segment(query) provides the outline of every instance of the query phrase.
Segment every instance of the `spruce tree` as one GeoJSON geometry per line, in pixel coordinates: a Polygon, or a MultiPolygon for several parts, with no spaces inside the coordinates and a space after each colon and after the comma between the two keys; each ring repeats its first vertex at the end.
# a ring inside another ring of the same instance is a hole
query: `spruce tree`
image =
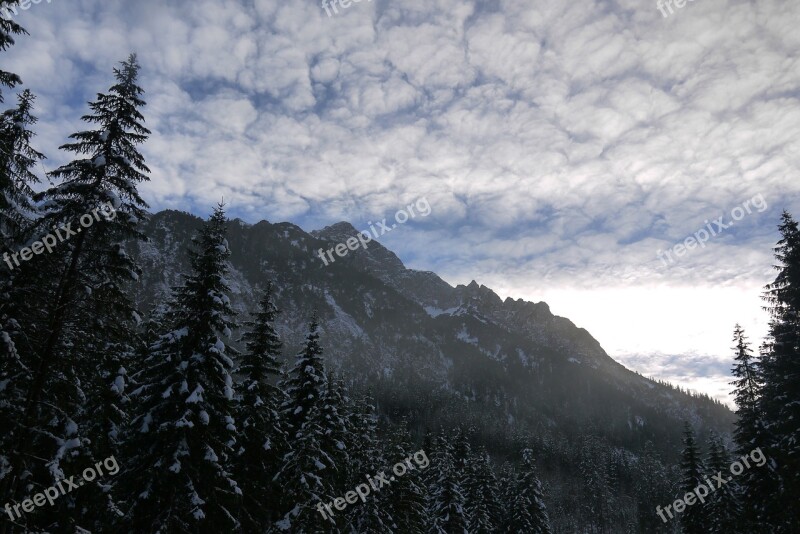
{"type": "MultiPolygon", "coordinates": [[[[734,340],[735,364],[732,370],[734,379],[731,383],[734,387],[733,394],[736,407],[737,419],[735,423],[734,437],[738,454],[745,455],[757,448],[766,449],[768,444],[762,405],[763,380],[760,360],[755,358],[742,328],[737,324],[734,331],[734,340]]],[[[755,529],[764,507],[765,498],[774,486],[774,477],[768,469],[750,469],[744,472],[739,479],[741,494],[739,514],[736,521],[742,530],[755,529]]],[[[763,352],[767,352],[767,348],[762,348],[763,352]]]]}
{"type": "Polygon", "coordinates": [[[549,519],[543,499],[542,485],[536,474],[536,470],[533,451],[526,448],[523,452],[523,459],[520,470],[515,482],[515,493],[511,506],[510,521],[507,532],[518,534],[548,534],[552,532],[549,519]]]}
{"type": "Polygon", "coordinates": [[[192,270],[181,287],[176,288],[165,317],[169,331],[151,346],[137,379],[142,385],[130,395],[140,410],[132,421],[127,469],[124,475],[128,509],[125,520],[125,527],[137,532],[231,532],[239,528],[236,511],[242,493],[231,473],[238,437],[235,416],[233,372],[236,351],[224,341],[235,327],[226,278],[229,250],[226,238],[226,217],[220,204],[194,240],[195,250],[190,251],[192,270]]]}
{"type": "MultiPolygon", "coordinates": [[[[396,481],[392,483],[390,503],[391,509],[391,516],[404,533],[413,534],[425,534],[429,526],[426,505],[426,490],[422,470],[413,460],[411,469],[407,464],[403,464],[407,470],[402,476],[397,476],[396,481]]],[[[408,429],[408,421],[404,418],[392,431],[388,453],[388,460],[396,462],[401,462],[415,452],[408,429]]],[[[428,452],[423,449],[427,457],[428,452]]]]}
{"type": "MultiPolygon", "coordinates": [[[[741,513],[741,509],[738,496],[739,490],[737,478],[732,478],[728,483],[723,485],[710,494],[705,505],[705,519],[706,532],[717,534],[725,534],[736,531],[739,526],[738,519],[741,513]]],[[[707,466],[712,474],[729,472],[731,458],[720,437],[712,431],[709,440],[709,449],[707,461],[707,466]]]]}
{"type": "MultiPolygon", "coordinates": [[[[137,80],[139,67],[132,55],[115,73],[116,81],[107,94],[99,94],[96,101],[89,104],[92,113],[82,118],[99,128],[71,135],[74,142],[60,148],[79,157],[49,174],[52,179],[62,182],[34,196],[40,215],[29,232],[43,241],[51,238],[51,249],[41,248],[15,275],[12,299],[20,304],[16,318],[23,327],[17,347],[30,369],[30,379],[18,428],[23,429],[13,443],[17,458],[11,462],[15,473],[27,472],[24,490],[18,478],[12,476],[2,487],[17,500],[51,485],[53,480],[103,460],[102,444],[111,427],[95,415],[103,392],[116,383],[126,357],[132,353],[133,307],[126,287],[139,276],[139,268],[125,252],[122,242],[144,238],[137,228],[146,206],[137,192],[137,184],[146,180],[148,170],[137,147],[148,137],[139,108],[144,106],[137,80]]],[[[91,527],[93,510],[106,510],[106,488],[99,481],[31,517],[32,523],[48,529],[53,524],[91,527]]],[[[119,416],[121,403],[103,410],[103,414],[119,416]]],[[[118,426],[124,420],[118,419],[110,424],[118,426]]]]}
{"type": "MultiPolygon", "coordinates": [[[[27,31],[12,19],[3,17],[0,17],[0,52],[5,51],[15,44],[14,36],[28,35],[27,31]]],[[[23,82],[17,74],[5,71],[0,69],[0,103],[4,102],[2,91],[3,87],[10,89],[23,82]]],[[[20,3],[16,0],[12,0],[4,3],[8,7],[14,7],[20,3]]]]}
{"type": "Polygon", "coordinates": [[[760,499],[759,521],[768,523],[773,531],[779,533],[797,532],[800,528],[800,509],[797,505],[800,500],[800,356],[800,258],[800,231],[797,223],[788,212],[784,211],[779,229],[781,238],[775,249],[777,277],[774,282],[767,286],[764,297],[771,316],[769,336],[762,359],[763,379],[763,391],[760,404],[764,417],[767,446],[762,450],[769,460],[767,466],[754,475],[762,479],[761,484],[764,492],[753,498],[760,499]]]}
{"type": "Polygon", "coordinates": [[[436,440],[436,448],[432,462],[431,471],[434,476],[433,484],[430,489],[432,496],[432,509],[429,513],[432,517],[432,532],[439,534],[466,534],[468,525],[466,514],[464,490],[459,483],[459,476],[455,468],[454,449],[443,433],[436,440]]]}
{"type": "MultiPolygon", "coordinates": [[[[365,397],[359,397],[351,414],[351,427],[353,434],[350,449],[353,453],[350,487],[368,483],[370,479],[382,472],[387,480],[393,477],[377,434],[378,419],[373,404],[365,397]]],[[[391,513],[391,504],[394,497],[394,481],[387,487],[375,481],[374,485],[379,489],[371,491],[364,503],[359,502],[356,508],[349,512],[348,531],[353,533],[372,532],[395,532],[398,527],[391,513]]]]}
{"type": "Polygon", "coordinates": [[[282,417],[288,424],[292,449],[283,457],[281,468],[273,479],[283,490],[281,519],[274,524],[278,530],[300,534],[307,534],[332,531],[334,519],[325,519],[317,509],[318,505],[331,502],[333,498],[328,475],[336,472],[333,460],[324,448],[325,434],[321,411],[325,395],[326,377],[322,356],[323,351],[319,343],[319,324],[315,313],[310,322],[304,348],[297,354],[295,363],[282,387],[286,391],[287,399],[281,409],[282,417]]]}
{"type": "MultiPolygon", "coordinates": [[[[0,116],[0,255],[4,256],[0,268],[0,428],[4,429],[0,438],[0,489],[8,487],[6,478],[14,469],[15,444],[19,438],[19,423],[30,371],[24,355],[18,350],[15,340],[22,333],[15,309],[18,303],[12,291],[15,266],[11,257],[24,244],[24,231],[30,223],[30,216],[34,211],[31,184],[39,181],[30,169],[44,157],[30,147],[30,140],[33,134],[30,127],[37,121],[30,113],[34,96],[27,90],[19,98],[17,109],[8,110],[0,116]]],[[[2,18],[0,22],[0,52],[5,51],[15,44],[14,37],[28,33],[13,20],[2,18]]],[[[0,70],[0,103],[4,102],[2,89],[12,89],[22,81],[17,74],[0,70]]]]}
{"type": "Polygon", "coordinates": [[[741,454],[748,454],[758,443],[759,427],[763,424],[759,406],[762,383],[758,362],[754,358],[743,329],[737,324],[734,330],[734,338],[735,364],[732,370],[734,381],[730,383],[734,386],[733,396],[737,407],[736,413],[738,418],[734,435],[741,454]]]}
{"type": "MultiPolygon", "coordinates": [[[[693,492],[702,482],[703,467],[695,437],[694,432],[688,422],[685,422],[681,465],[683,476],[680,487],[681,495],[693,492]]],[[[702,503],[698,502],[691,506],[687,506],[684,512],[680,516],[684,534],[702,534],[706,532],[705,523],[706,511],[702,503]]]]}
{"type": "Polygon", "coordinates": [[[18,425],[22,418],[26,392],[29,386],[31,360],[26,350],[19,351],[16,344],[25,340],[19,338],[23,330],[17,318],[24,302],[14,290],[14,279],[20,268],[14,264],[13,257],[23,246],[35,213],[32,197],[34,193],[31,185],[39,181],[33,172],[35,165],[44,159],[43,155],[31,147],[32,128],[37,119],[31,114],[34,97],[27,89],[19,97],[18,106],[5,112],[0,119],[0,255],[3,259],[0,263],[0,428],[5,429],[0,438],[0,485],[11,470],[12,460],[9,455],[20,436],[18,425]]]}
{"type": "MultiPolygon", "coordinates": [[[[4,112],[0,118],[0,254],[17,252],[15,245],[21,245],[26,237],[26,231],[32,222],[36,213],[36,208],[33,201],[34,192],[31,186],[40,181],[33,171],[40,162],[45,159],[44,155],[33,148],[31,144],[34,133],[32,129],[38,120],[32,113],[35,97],[27,88],[18,97],[17,106],[4,112]]],[[[2,266],[9,271],[19,268],[12,259],[4,256],[2,266]]]]}
{"type": "Polygon", "coordinates": [[[271,478],[277,472],[281,458],[289,450],[288,437],[278,410],[285,400],[284,392],[275,384],[276,379],[282,377],[279,360],[283,346],[274,328],[278,310],[273,301],[273,285],[269,283],[252,321],[245,323],[247,329],[242,338],[246,348],[241,357],[235,375],[242,378],[237,410],[237,420],[241,435],[239,451],[236,460],[236,475],[243,492],[243,528],[250,531],[262,530],[276,519],[278,510],[276,504],[280,499],[281,489],[271,478]]]}
{"type": "Polygon", "coordinates": [[[588,518],[598,532],[605,532],[610,527],[611,521],[610,503],[611,499],[611,494],[608,470],[608,451],[596,436],[592,434],[584,438],[581,449],[579,466],[583,481],[583,489],[584,517],[588,518]]]}
{"type": "Polygon", "coordinates": [[[324,431],[323,448],[331,458],[333,471],[328,473],[326,477],[333,488],[340,489],[347,488],[348,467],[351,463],[349,456],[350,447],[347,446],[348,439],[352,437],[349,431],[347,417],[347,395],[346,390],[342,382],[337,380],[332,372],[327,374],[325,391],[322,405],[320,411],[324,431]]]}
{"type": "Polygon", "coordinates": [[[674,476],[670,477],[668,471],[658,456],[652,441],[647,441],[636,465],[634,489],[636,498],[636,507],[639,532],[671,534],[678,520],[670,517],[664,512],[663,507],[673,502],[677,490],[674,476]]]}
{"type": "Polygon", "coordinates": [[[468,496],[467,501],[472,507],[469,516],[470,520],[469,527],[469,532],[493,532],[500,529],[501,508],[498,499],[498,489],[497,480],[492,469],[490,458],[485,448],[481,447],[472,455],[468,465],[466,491],[468,496]]]}

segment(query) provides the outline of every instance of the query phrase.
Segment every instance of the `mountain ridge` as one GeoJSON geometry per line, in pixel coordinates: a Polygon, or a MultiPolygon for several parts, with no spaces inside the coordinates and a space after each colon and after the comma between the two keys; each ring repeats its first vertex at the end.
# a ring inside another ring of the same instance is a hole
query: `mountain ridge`
{"type": "MultiPolygon", "coordinates": [[[[707,398],[692,395],[637,374],[611,358],[590,332],[551,312],[548,303],[500,297],[486,286],[474,281],[453,287],[431,271],[408,270],[397,255],[375,240],[325,266],[317,251],[330,249],[358,232],[345,221],[309,233],[289,222],[248,224],[236,218],[229,223],[231,301],[243,320],[255,307],[260,289],[271,279],[277,284],[276,300],[282,311],[278,326],[287,341],[287,355],[300,345],[306,322],[313,309],[319,312],[328,365],[357,388],[377,390],[378,403],[387,410],[430,412],[425,424],[433,427],[457,420],[467,408],[474,423],[490,435],[511,436],[523,429],[566,439],[577,428],[591,428],[619,446],[635,450],[650,440],[667,455],[679,449],[681,420],[689,420],[701,434],[712,429],[727,436],[734,418],[729,409],[707,398]]],[[[202,219],[187,213],[168,210],[151,215],[144,227],[150,242],[131,246],[144,271],[136,302],[144,312],[168,296],[170,287],[181,284],[180,274],[188,269],[186,252],[193,232],[202,225],[202,219]]]]}

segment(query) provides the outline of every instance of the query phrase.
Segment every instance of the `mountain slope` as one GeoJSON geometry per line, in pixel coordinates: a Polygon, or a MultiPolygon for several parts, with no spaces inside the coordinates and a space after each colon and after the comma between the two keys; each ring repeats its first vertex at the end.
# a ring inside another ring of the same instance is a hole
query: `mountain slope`
{"type": "MultiPolygon", "coordinates": [[[[349,223],[339,223],[309,234],[291,223],[249,225],[237,220],[229,224],[228,239],[232,251],[230,280],[234,307],[243,315],[255,309],[260,289],[271,279],[278,287],[276,299],[281,310],[280,331],[287,340],[287,355],[292,355],[302,339],[304,324],[314,308],[319,311],[324,333],[322,340],[328,364],[358,388],[371,389],[385,415],[412,414],[422,429],[462,423],[473,424],[486,441],[507,444],[521,431],[530,432],[542,440],[573,440],[575,435],[590,432],[604,437],[610,445],[636,452],[649,440],[668,458],[679,448],[681,420],[690,420],[702,435],[711,429],[728,434],[734,415],[718,403],[683,392],[633,373],[611,359],[587,331],[551,313],[547,304],[500,298],[491,290],[474,282],[453,288],[433,273],[408,270],[395,254],[374,241],[325,267],[316,251],[328,249],[358,233],[349,223]]],[[[151,216],[144,230],[151,242],[133,248],[144,270],[136,301],[146,313],[155,302],[163,301],[188,267],[185,251],[202,220],[182,212],[166,211],[151,216]]]]}

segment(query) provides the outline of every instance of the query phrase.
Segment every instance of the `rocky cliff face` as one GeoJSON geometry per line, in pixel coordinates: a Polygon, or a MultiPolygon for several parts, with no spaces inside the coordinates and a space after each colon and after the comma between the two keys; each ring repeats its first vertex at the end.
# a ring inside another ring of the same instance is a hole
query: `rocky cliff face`
{"type": "MultiPolygon", "coordinates": [[[[467,418],[488,432],[512,433],[522,427],[563,434],[577,428],[602,428],[612,442],[636,447],[650,439],[670,452],[679,448],[680,420],[692,420],[701,432],[711,428],[727,433],[733,416],[727,409],[708,399],[694,397],[629,371],[609,357],[593,337],[567,319],[553,315],[546,303],[499,298],[492,290],[477,283],[452,287],[433,273],[406,269],[398,257],[375,240],[326,266],[318,256],[318,249],[328,250],[358,233],[349,223],[339,223],[309,234],[289,223],[247,225],[237,220],[230,223],[228,240],[232,251],[230,277],[233,305],[246,320],[248,311],[254,309],[261,289],[270,279],[278,285],[277,301],[282,311],[280,329],[286,340],[287,358],[297,350],[308,318],[315,308],[322,319],[324,348],[329,366],[356,386],[371,389],[385,409],[415,410],[425,414],[431,425],[467,418]]],[[[181,283],[180,273],[188,269],[186,250],[202,219],[180,212],[167,211],[152,215],[145,230],[151,242],[132,247],[144,269],[137,304],[145,312],[168,298],[170,288],[181,283]]]]}

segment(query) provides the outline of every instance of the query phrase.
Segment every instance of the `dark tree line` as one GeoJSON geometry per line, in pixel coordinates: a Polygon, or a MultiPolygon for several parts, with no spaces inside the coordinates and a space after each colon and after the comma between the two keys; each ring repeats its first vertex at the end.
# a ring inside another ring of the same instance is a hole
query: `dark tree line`
{"type": "Polygon", "coordinates": [[[768,335],[755,356],[743,329],[737,324],[733,335],[735,362],[732,372],[737,419],[731,447],[727,447],[719,436],[712,436],[708,444],[706,458],[702,458],[691,427],[687,423],[684,440],[682,492],[688,493],[720,471],[730,482],[710,481],[714,489],[706,501],[688,507],[681,517],[684,533],[736,533],[769,532],[779,534],[800,532],[800,235],[797,223],[789,213],[784,211],[779,228],[780,238],[775,249],[777,277],[765,290],[763,297],[771,317],[768,335]],[[732,467],[737,462],[744,468],[732,467]]]}
{"type": "MultiPolygon", "coordinates": [[[[142,113],[145,103],[134,54],[114,70],[114,83],[107,92],[98,94],[83,119],[89,129],[74,133],[61,148],[75,159],[47,174],[52,186],[34,194],[35,168],[45,156],[31,147],[34,97],[28,90],[19,94],[17,106],[3,113],[0,124],[0,253],[12,258],[33,241],[76,226],[81,217],[111,206],[113,213],[57,241],[56,248],[0,268],[0,502],[23,503],[59,482],[113,456],[120,463],[120,472],[90,482],[44,506],[22,514],[2,511],[0,532],[222,532],[551,532],[532,450],[523,449],[515,465],[497,473],[492,459],[467,430],[431,434],[402,420],[381,419],[368,396],[352,393],[344,381],[325,369],[319,319],[312,317],[304,345],[289,368],[281,367],[283,344],[274,327],[278,311],[270,284],[264,289],[259,308],[240,325],[229,300],[227,220],[220,204],[193,240],[190,271],[168,299],[144,317],[133,305],[132,293],[141,271],[124,245],[146,240],[140,229],[147,207],[137,190],[150,174],[139,148],[149,136],[142,113]],[[317,512],[319,503],[328,503],[420,449],[431,459],[428,467],[412,470],[330,521],[317,512]]],[[[11,20],[0,19],[0,49],[6,50],[24,30],[11,20]]],[[[0,71],[0,85],[9,90],[22,82],[15,74],[0,71]]]]}

